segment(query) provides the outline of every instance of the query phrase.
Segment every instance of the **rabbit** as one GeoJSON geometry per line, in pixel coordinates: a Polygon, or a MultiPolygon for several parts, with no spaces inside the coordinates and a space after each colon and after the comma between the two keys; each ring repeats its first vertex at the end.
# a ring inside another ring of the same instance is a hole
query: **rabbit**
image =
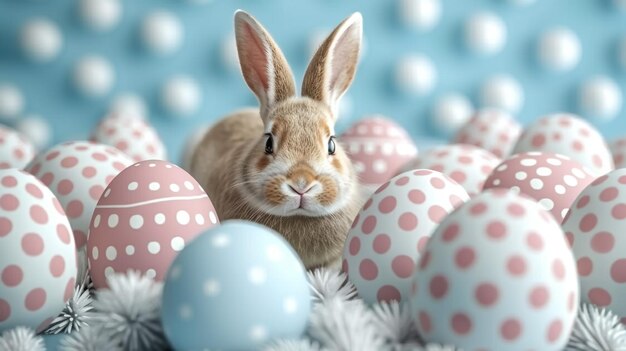
{"type": "Polygon", "coordinates": [[[243,219],[262,224],[278,232],[290,243],[308,269],[326,266],[339,266],[347,233],[362,204],[357,177],[350,160],[335,136],[334,125],[338,117],[338,102],[353,81],[359,58],[362,36],[362,15],[356,12],[341,22],[321,45],[309,64],[303,80],[301,96],[297,96],[294,78],[283,54],[270,35],[259,22],[246,12],[239,10],[234,15],[237,50],[244,80],[258,99],[260,108],[240,110],[225,117],[211,126],[193,152],[190,168],[191,175],[198,180],[213,202],[220,220],[243,219]]]}

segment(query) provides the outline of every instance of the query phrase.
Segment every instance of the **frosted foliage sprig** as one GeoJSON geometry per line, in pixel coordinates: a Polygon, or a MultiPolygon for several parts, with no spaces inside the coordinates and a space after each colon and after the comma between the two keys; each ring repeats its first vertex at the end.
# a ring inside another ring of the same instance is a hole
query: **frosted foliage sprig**
{"type": "Polygon", "coordinates": [[[580,306],[577,318],[567,345],[566,350],[571,351],[626,351],[626,329],[617,316],[609,310],[605,309],[601,309],[591,304],[583,303],[580,306]]]}
{"type": "Polygon", "coordinates": [[[60,315],[55,318],[50,324],[45,332],[47,334],[71,333],[82,328],[87,326],[94,318],[93,305],[93,301],[89,287],[90,280],[87,276],[83,281],[84,282],[75,288],[73,296],[67,301],[63,310],[60,315]]]}
{"type": "Polygon", "coordinates": [[[336,269],[324,268],[320,268],[313,271],[307,272],[309,282],[312,292],[314,302],[321,302],[327,299],[336,298],[343,300],[352,300],[358,295],[355,287],[348,279],[346,274],[336,269]]]}
{"type": "Polygon", "coordinates": [[[59,346],[59,351],[99,351],[103,350],[114,351],[121,351],[122,349],[117,340],[112,338],[110,334],[99,324],[92,324],[63,338],[59,346]]]}
{"type": "Polygon", "coordinates": [[[168,347],[162,327],[160,318],[161,300],[163,284],[135,271],[129,271],[125,274],[115,273],[107,278],[108,288],[97,290],[94,305],[97,312],[97,323],[125,350],[131,351],[148,349],[153,350],[163,350],[168,347]]]}
{"type": "Polygon", "coordinates": [[[412,317],[410,309],[407,303],[400,304],[395,300],[390,302],[382,302],[375,304],[372,308],[375,317],[374,322],[379,332],[386,341],[395,344],[401,344],[413,341],[416,342],[418,338],[415,325],[412,317]]]}
{"type": "Polygon", "coordinates": [[[36,335],[32,329],[25,327],[17,327],[3,332],[0,336],[0,351],[46,351],[42,337],[36,335]]]}

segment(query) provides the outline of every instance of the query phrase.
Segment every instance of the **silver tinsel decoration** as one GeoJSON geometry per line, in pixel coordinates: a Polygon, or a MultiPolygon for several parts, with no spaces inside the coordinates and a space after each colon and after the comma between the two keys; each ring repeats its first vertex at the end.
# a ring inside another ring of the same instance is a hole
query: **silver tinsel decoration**
{"type": "Polygon", "coordinates": [[[582,303],[573,329],[566,350],[571,351],[626,351],[626,330],[618,317],[610,311],[606,309],[602,309],[590,304],[582,303]]]}
{"type": "Polygon", "coordinates": [[[131,351],[140,350],[165,350],[168,346],[163,331],[160,319],[161,300],[163,284],[134,271],[130,271],[126,274],[114,274],[108,278],[108,289],[100,289],[96,291],[96,298],[94,302],[94,306],[98,314],[98,324],[125,350],[131,351]]]}
{"type": "Polygon", "coordinates": [[[401,304],[395,301],[383,302],[377,304],[372,307],[375,316],[374,323],[379,332],[386,341],[395,344],[403,344],[412,341],[417,341],[418,338],[415,325],[412,318],[410,309],[407,303],[401,304]]]}
{"type": "Polygon", "coordinates": [[[71,333],[84,327],[87,326],[94,316],[92,303],[93,303],[90,290],[89,291],[90,280],[88,275],[86,275],[81,284],[75,288],[73,296],[69,299],[60,315],[53,320],[45,332],[47,334],[71,333]]]}
{"type": "Polygon", "coordinates": [[[347,278],[346,274],[334,269],[324,268],[320,268],[313,271],[307,272],[310,287],[312,291],[314,302],[318,303],[328,299],[337,298],[343,300],[349,300],[353,299],[358,295],[355,287],[347,278]]]}
{"type": "Polygon", "coordinates": [[[32,329],[24,327],[18,327],[5,331],[0,337],[0,351],[46,351],[42,338],[40,336],[36,336],[32,329]]]}
{"type": "Polygon", "coordinates": [[[377,351],[382,349],[385,341],[378,331],[374,320],[375,318],[373,312],[360,300],[346,301],[340,298],[336,297],[335,298],[327,299],[323,302],[316,305],[310,318],[310,326],[308,332],[312,339],[318,341],[325,347],[334,351],[349,351],[353,350],[368,351],[377,351]]]}
{"type": "Polygon", "coordinates": [[[97,325],[91,325],[81,329],[80,330],[69,335],[62,339],[59,347],[59,351],[100,351],[104,350],[111,351],[121,351],[122,349],[119,345],[118,341],[112,338],[110,334],[100,325],[96,324],[97,325]]]}
{"type": "Polygon", "coordinates": [[[327,351],[321,348],[318,344],[306,339],[300,340],[277,340],[271,343],[262,350],[264,351],[327,351]]]}

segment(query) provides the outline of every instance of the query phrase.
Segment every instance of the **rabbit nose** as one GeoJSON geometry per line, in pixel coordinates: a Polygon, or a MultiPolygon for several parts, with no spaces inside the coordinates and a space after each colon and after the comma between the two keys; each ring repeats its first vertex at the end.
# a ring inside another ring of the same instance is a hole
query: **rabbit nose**
{"type": "Polygon", "coordinates": [[[290,190],[296,193],[301,196],[307,193],[314,188],[317,184],[313,182],[306,184],[302,185],[301,181],[299,184],[288,184],[290,190]]]}

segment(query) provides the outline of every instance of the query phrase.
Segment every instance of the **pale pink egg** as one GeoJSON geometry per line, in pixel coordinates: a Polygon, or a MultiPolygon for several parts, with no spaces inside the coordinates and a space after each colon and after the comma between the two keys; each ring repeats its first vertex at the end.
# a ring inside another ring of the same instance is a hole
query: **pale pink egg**
{"type": "Polygon", "coordinates": [[[586,186],[592,182],[595,178],[587,168],[578,162],[560,154],[529,152],[514,155],[502,162],[493,172],[485,182],[484,189],[501,188],[508,188],[531,197],[540,203],[546,210],[550,211],[556,220],[561,224],[575,199],[586,186]]]}
{"type": "Polygon", "coordinates": [[[107,286],[106,277],[114,272],[125,272],[129,269],[137,270],[159,281],[163,280],[169,266],[179,251],[198,234],[219,223],[216,213],[211,201],[198,183],[187,173],[177,166],[165,161],[157,160],[150,160],[137,163],[123,171],[111,182],[102,195],[93,214],[87,248],[91,275],[95,286],[99,288],[107,286]]]}
{"type": "Polygon", "coordinates": [[[511,152],[521,132],[522,128],[520,124],[509,113],[502,110],[491,108],[478,110],[475,114],[463,127],[461,127],[453,139],[453,143],[468,144],[475,145],[488,151],[498,157],[503,158],[507,157],[511,152]]]}
{"type": "Polygon", "coordinates": [[[616,169],[622,168],[626,168],[626,137],[615,140],[609,145],[613,158],[614,163],[616,169]]]}
{"type": "Polygon", "coordinates": [[[614,169],[614,165],[611,153],[602,135],[590,124],[576,115],[563,113],[549,115],[539,119],[525,129],[514,148],[513,153],[536,151],[560,154],[567,156],[585,166],[596,176],[602,175],[614,169]]]}
{"type": "Polygon", "coordinates": [[[111,113],[100,122],[92,135],[91,140],[101,143],[113,146],[131,157],[136,162],[155,159],[164,160],[167,158],[166,149],[156,130],[143,118],[117,113],[111,113]]]}
{"type": "Polygon", "coordinates": [[[626,280],[626,216],[626,169],[618,169],[594,180],[578,197],[562,225],[576,258],[581,289],[581,298],[585,301],[610,310],[620,317],[622,323],[626,323],[626,301],[623,297],[626,280]]]}
{"type": "Polygon", "coordinates": [[[403,166],[417,155],[417,148],[407,132],[399,125],[388,118],[376,115],[357,122],[341,135],[339,139],[353,163],[361,184],[373,190],[393,177],[403,166]]]}
{"type": "Polygon", "coordinates": [[[480,194],[463,204],[443,220],[430,239],[418,264],[412,292],[411,309],[420,335],[427,341],[461,346],[467,350],[501,351],[506,350],[562,350],[568,339],[578,311],[579,289],[574,259],[558,222],[534,200],[506,189],[491,189],[480,194]]]}
{"type": "Polygon", "coordinates": [[[481,148],[467,144],[451,144],[449,145],[444,145],[433,148],[421,154],[415,159],[402,168],[406,171],[413,169],[431,169],[445,174],[465,188],[471,198],[482,191],[484,182],[494,169],[502,160],[491,153],[481,148]]]}
{"type": "Polygon", "coordinates": [[[355,219],[346,240],[343,256],[343,269],[357,288],[360,297],[368,303],[375,303],[379,301],[408,300],[415,266],[431,234],[444,217],[469,198],[464,188],[445,175],[432,170],[420,169],[402,173],[381,186],[368,200],[355,219]]]}
{"type": "Polygon", "coordinates": [[[26,139],[23,135],[16,131],[7,127],[0,125],[0,169],[15,168],[22,169],[30,162],[35,155],[35,149],[32,143],[26,139]]]}
{"type": "Polygon", "coordinates": [[[76,249],[69,222],[60,203],[51,191],[32,175],[17,169],[0,170],[0,332],[18,326],[27,326],[41,331],[60,313],[66,301],[73,295],[77,272],[76,249]]]}

